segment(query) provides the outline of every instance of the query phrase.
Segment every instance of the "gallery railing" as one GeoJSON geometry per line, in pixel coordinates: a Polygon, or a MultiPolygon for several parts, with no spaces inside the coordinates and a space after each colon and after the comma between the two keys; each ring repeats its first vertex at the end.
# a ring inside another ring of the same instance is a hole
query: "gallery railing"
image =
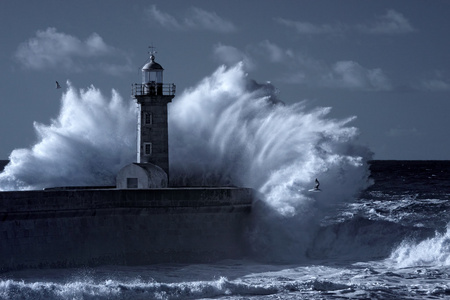
{"type": "Polygon", "coordinates": [[[132,95],[135,96],[152,95],[157,95],[174,96],[176,91],[176,87],[175,84],[159,84],[152,82],[148,83],[140,84],[132,84],[132,95]]]}

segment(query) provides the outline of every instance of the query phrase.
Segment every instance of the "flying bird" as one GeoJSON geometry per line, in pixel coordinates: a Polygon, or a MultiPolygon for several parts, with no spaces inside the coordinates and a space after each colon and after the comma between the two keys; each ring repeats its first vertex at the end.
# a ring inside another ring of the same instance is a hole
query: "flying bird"
{"type": "Polygon", "coordinates": [[[308,191],[311,192],[321,192],[321,189],[319,188],[320,184],[317,178],[315,180],[315,185],[313,189],[309,189],[308,191]]]}
{"type": "Polygon", "coordinates": [[[58,82],[57,80],[56,83],[56,89],[60,89],[61,87],[59,83],[58,82]]]}
{"type": "Polygon", "coordinates": [[[315,180],[316,185],[315,185],[314,189],[319,190],[319,186],[320,184],[317,178],[315,180]]]}

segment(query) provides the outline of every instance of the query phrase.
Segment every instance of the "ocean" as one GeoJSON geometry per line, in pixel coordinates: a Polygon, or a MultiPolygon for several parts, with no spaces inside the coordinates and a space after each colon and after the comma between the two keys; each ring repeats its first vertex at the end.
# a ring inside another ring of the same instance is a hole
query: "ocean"
{"type": "MultiPolygon", "coordinates": [[[[373,184],[357,195],[322,214],[317,227],[311,227],[311,232],[302,232],[298,234],[311,236],[295,254],[291,251],[288,259],[278,260],[261,255],[250,256],[239,260],[230,260],[207,264],[163,264],[139,266],[107,266],[88,268],[12,271],[0,274],[0,299],[194,299],[444,299],[450,296],[450,161],[370,161],[370,179],[373,184]]],[[[275,248],[289,248],[292,241],[276,239],[275,248]]],[[[328,186],[321,184],[322,193],[326,192],[328,186]]],[[[299,232],[307,227],[298,227],[299,232]]]]}
{"type": "MultiPolygon", "coordinates": [[[[0,299],[305,299],[428,299],[450,298],[449,274],[450,254],[450,161],[373,161],[373,152],[359,141],[360,131],[351,124],[356,117],[334,119],[331,107],[316,107],[317,102],[306,99],[292,99],[286,105],[279,90],[269,82],[259,84],[250,78],[241,63],[231,67],[221,66],[212,74],[176,96],[168,106],[170,179],[172,186],[240,186],[254,189],[258,196],[253,203],[250,226],[242,229],[249,255],[238,260],[221,261],[211,264],[168,264],[137,266],[106,266],[91,268],[13,271],[0,274],[0,299]],[[318,178],[321,192],[310,192],[318,178]]],[[[14,149],[9,157],[9,163],[0,174],[0,191],[15,190],[32,190],[58,186],[115,185],[116,172],[136,159],[136,102],[121,96],[114,89],[109,97],[93,86],[80,90],[69,82],[61,98],[61,112],[47,124],[34,123],[37,138],[36,144],[26,149],[14,149]]]]}

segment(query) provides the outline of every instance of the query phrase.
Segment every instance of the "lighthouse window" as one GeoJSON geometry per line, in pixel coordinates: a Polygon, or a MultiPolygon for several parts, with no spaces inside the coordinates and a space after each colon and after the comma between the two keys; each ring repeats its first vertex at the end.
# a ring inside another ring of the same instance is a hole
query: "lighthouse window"
{"type": "Polygon", "coordinates": [[[150,113],[145,113],[144,116],[144,121],[145,125],[151,125],[152,123],[152,114],[150,113]]]}
{"type": "Polygon", "coordinates": [[[150,143],[145,143],[144,146],[144,151],[145,155],[151,155],[152,153],[152,144],[150,143]]]}

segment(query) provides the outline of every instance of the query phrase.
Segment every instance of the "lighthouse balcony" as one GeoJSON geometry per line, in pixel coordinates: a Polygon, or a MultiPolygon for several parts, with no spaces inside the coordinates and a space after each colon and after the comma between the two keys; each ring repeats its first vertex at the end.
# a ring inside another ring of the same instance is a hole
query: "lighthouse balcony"
{"type": "Polygon", "coordinates": [[[132,95],[134,96],[155,95],[174,96],[175,94],[176,88],[175,84],[166,84],[151,82],[147,83],[139,84],[132,84],[132,95]]]}

